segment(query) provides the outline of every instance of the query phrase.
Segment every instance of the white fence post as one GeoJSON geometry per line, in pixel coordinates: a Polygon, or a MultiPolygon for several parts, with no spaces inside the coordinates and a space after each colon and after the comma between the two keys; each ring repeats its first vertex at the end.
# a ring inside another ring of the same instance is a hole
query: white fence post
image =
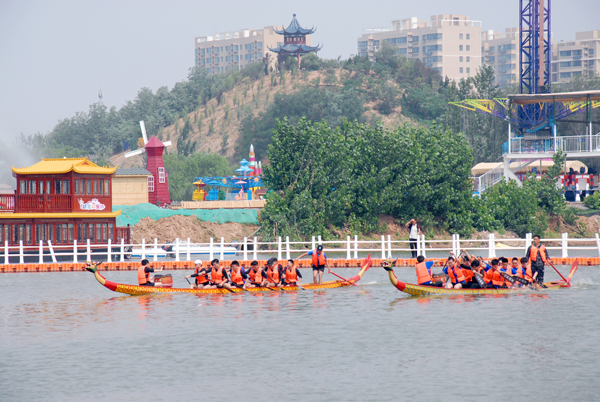
{"type": "Polygon", "coordinates": [[[220,260],[224,260],[224,237],[221,237],[221,243],[220,256],[220,260]]]}
{"type": "Polygon", "coordinates": [[[388,235],[388,258],[392,258],[392,246],[391,235],[388,235]]]}
{"type": "Polygon", "coordinates": [[[257,260],[257,253],[258,245],[257,238],[256,235],[253,239],[253,260],[257,260]]]}
{"type": "Polygon", "coordinates": [[[595,233],[595,235],[596,243],[599,255],[600,257],[600,237],[598,233],[595,233]]]}
{"type": "MultiPolygon", "coordinates": [[[[347,236],[346,237],[346,259],[349,260],[350,258],[350,249],[351,251],[350,244],[350,235],[349,235],[347,236]]],[[[598,249],[600,253],[600,246],[598,249]]]]}
{"type": "Polygon", "coordinates": [[[525,250],[526,250],[531,246],[532,242],[532,234],[530,233],[526,233],[525,246],[525,250]]]}
{"type": "Polygon", "coordinates": [[[8,244],[8,240],[5,240],[4,251],[4,257],[5,261],[4,262],[5,264],[9,264],[9,253],[8,244]]]}
{"type": "Polygon", "coordinates": [[[146,255],[145,254],[145,238],[142,238],[141,249],[141,258],[142,260],[145,259],[146,255]]]}
{"type": "Polygon", "coordinates": [[[291,259],[290,247],[290,243],[289,236],[286,236],[286,259],[291,259]]]}
{"type": "Polygon", "coordinates": [[[383,259],[387,258],[385,256],[385,236],[383,235],[381,235],[381,258],[383,259]]]}
{"type": "Polygon", "coordinates": [[[495,252],[495,238],[494,233],[490,233],[489,236],[489,243],[488,258],[494,258],[496,257],[495,252]]]}
{"type": "Polygon", "coordinates": [[[461,251],[460,236],[459,234],[456,234],[456,253],[457,257],[459,255],[461,251]]]}
{"type": "MultiPolygon", "coordinates": [[[[416,250],[417,256],[421,255],[421,246],[420,237],[418,234],[416,241],[416,250]]],[[[409,239],[409,248],[410,246],[410,237],[409,239]]],[[[411,258],[412,256],[412,248],[411,250],[411,258]]]]}
{"type": "Polygon", "coordinates": [[[322,239],[321,235],[318,235],[317,242],[317,244],[321,244],[322,243],[322,239]]]}
{"type": "Polygon", "coordinates": [[[357,259],[358,257],[358,235],[355,235],[354,250],[354,259],[357,259]]]}
{"type": "Polygon", "coordinates": [[[156,262],[158,257],[158,247],[157,238],[155,238],[154,241],[154,250],[153,261],[156,262]]]}
{"type": "Polygon", "coordinates": [[[244,261],[246,261],[248,260],[247,245],[248,247],[247,237],[244,237],[243,246],[243,257],[244,261]]]}
{"type": "MultiPolygon", "coordinates": [[[[108,247],[107,252],[108,250],[107,258],[107,262],[112,262],[112,244],[111,239],[108,239],[108,247]]],[[[75,244],[74,249],[76,250],[76,241],[75,239],[75,244]]],[[[76,262],[78,261],[73,261],[76,262]]],[[[76,251],[74,252],[76,253],[76,251]]]]}
{"type": "Polygon", "coordinates": [[[88,237],[87,241],[86,254],[86,261],[91,261],[91,249],[90,240],[88,237]]]}
{"type": "Polygon", "coordinates": [[[568,233],[562,233],[562,257],[564,258],[568,257],[568,233]]]}
{"type": "MultiPolygon", "coordinates": [[[[191,253],[190,246],[191,248],[190,239],[188,236],[187,241],[187,246],[186,257],[186,261],[191,261],[191,253]]],[[[212,256],[211,259],[212,261],[212,256]]],[[[222,257],[221,258],[222,260],[222,257]]]]}
{"type": "Polygon", "coordinates": [[[178,262],[180,261],[180,239],[178,238],[176,238],[175,243],[175,261],[178,262]]]}
{"type": "Polygon", "coordinates": [[[125,261],[124,248],[124,238],[121,239],[120,254],[120,261],[123,262],[125,261]]]}
{"type": "Polygon", "coordinates": [[[53,263],[56,263],[57,261],[52,245],[51,241],[49,239],[48,241],[48,245],[50,252],[53,263]]]}
{"type": "Polygon", "coordinates": [[[278,261],[281,261],[282,259],[282,240],[281,236],[278,236],[278,240],[277,255],[278,261]]]}
{"type": "MultiPolygon", "coordinates": [[[[43,240],[40,239],[39,244],[39,264],[43,264],[43,240]]],[[[5,260],[5,263],[8,264],[8,260],[5,260]]]]}
{"type": "Polygon", "coordinates": [[[422,254],[426,259],[426,248],[425,235],[421,235],[422,247],[422,254]]]}
{"type": "Polygon", "coordinates": [[[311,247],[312,247],[311,250],[315,250],[316,249],[315,236],[312,236],[311,247]]]}
{"type": "MultiPolygon", "coordinates": [[[[77,241],[78,240],[74,239],[73,248],[73,263],[77,263],[78,261],[78,256],[77,241]]],[[[109,255],[109,260],[108,260],[110,263],[110,252],[109,255]]],[[[110,240],[109,241],[110,243],[110,240]]]]}
{"type": "Polygon", "coordinates": [[[19,242],[19,258],[20,264],[24,264],[24,257],[23,242],[21,239],[19,242]]]}
{"type": "Polygon", "coordinates": [[[213,240],[212,235],[210,239],[209,250],[209,259],[211,262],[214,258],[213,249],[213,240]]]}

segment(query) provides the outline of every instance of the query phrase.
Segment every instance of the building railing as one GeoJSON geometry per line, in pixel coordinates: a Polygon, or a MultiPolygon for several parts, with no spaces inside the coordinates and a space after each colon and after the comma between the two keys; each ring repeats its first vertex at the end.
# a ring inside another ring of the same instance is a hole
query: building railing
{"type": "Polygon", "coordinates": [[[550,153],[560,150],[566,153],[600,152],[600,134],[590,136],[565,136],[553,138],[539,139],[528,139],[517,137],[510,140],[510,154],[541,153],[550,153]]]}
{"type": "Polygon", "coordinates": [[[0,212],[14,212],[15,210],[15,195],[13,194],[0,194],[0,212]]]}
{"type": "Polygon", "coordinates": [[[72,212],[72,196],[67,194],[16,194],[16,212],[72,212]]]}
{"type": "MultiPolygon", "coordinates": [[[[164,260],[168,254],[173,256],[168,259],[176,261],[191,261],[199,258],[206,262],[215,258],[224,259],[229,252],[228,246],[235,245],[226,243],[222,237],[219,242],[212,238],[209,243],[196,243],[192,246],[188,238],[186,243],[180,244],[178,239],[172,244],[159,244],[155,238],[153,243],[147,244],[144,239],[141,244],[127,244],[124,239],[116,243],[108,242],[104,244],[78,244],[57,246],[49,242],[42,242],[36,246],[24,246],[22,242],[17,246],[10,246],[5,242],[0,258],[3,264],[10,264],[9,258],[18,259],[20,263],[24,263],[25,256],[39,260],[39,264],[44,263],[44,256],[51,258],[53,262],[57,262],[57,256],[71,260],[75,263],[81,260],[97,260],[101,258],[107,262],[123,262],[133,254],[138,255],[137,261],[146,258],[153,261],[164,260]],[[208,247],[200,254],[196,254],[195,246],[208,247]],[[173,249],[167,252],[161,247],[171,245],[173,249]]],[[[359,240],[357,236],[337,240],[323,241],[320,236],[312,237],[311,241],[295,242],[279,237],[273,242],[259,242],[257,237],[243,239],[243,243],[236,243],[237,251],[231,259],[254,260],[264,260],[275,256],[280,260],[294,258],[307,251],[315,249],[318,243],[322,244],[329,258],[340,258],[353,259],[364,258],[369,252],[375,258],[380,254],[382,258],[411,258],[410,240],[395,240],[389,236],[381,236],[380,240],[359,240]]],[[[452,235],[452,239],[442,240],[427,239],[421,234],[416,241],[416,251],[418,255],[441,258],[453,253],[459,255],[461,250],[466,250],[471,254],[486,258],[523,256],[532,242],[532,236],[529,232],[524,238],[496,238],[492,232],[487,239],[463,239],[457,234],[452,235]]],[[[559,238],[542,239],[551,257],[568,258],[570,252],[582,253],[587,252],[586,257],[600,256],[600,238],[597,232],[594,238],[579,239],[569,238],[566,232],[559,238]]]]}

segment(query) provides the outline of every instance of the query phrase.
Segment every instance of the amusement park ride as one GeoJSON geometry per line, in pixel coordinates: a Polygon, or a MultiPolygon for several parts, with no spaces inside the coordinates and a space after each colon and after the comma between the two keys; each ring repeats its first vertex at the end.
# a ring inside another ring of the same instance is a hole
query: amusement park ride
{"type": "Polygon", "coordinates": [[[500,118],[508,123],[508,140],[503,146],[503,165],[477,178],[475,185],[475,192],[480,195],[487,188],[502,180],[515,180],[521,184],[515,172],[541,159],[551,159],[554,153],[560,150],[566,153],[567,158],[600,157],[600,133],[593,134],[592,117],[592,110],[600,106],[600,91],[590,91],[563,93],[551,93],[551,25],[551,0],[520,0],[520,21],[519,94],[497,99],[469,99],[459,102],[451,102],[456,106],[480,113],[500,118]],[[586,124],[586,135],[574,136],[558,136],[557,129],[557,121],[586,124]],[[586,112],[586,120],[566,120],[571,116],[586,112]],[[519,162],[512,166],[511,161],[519,162]]]}

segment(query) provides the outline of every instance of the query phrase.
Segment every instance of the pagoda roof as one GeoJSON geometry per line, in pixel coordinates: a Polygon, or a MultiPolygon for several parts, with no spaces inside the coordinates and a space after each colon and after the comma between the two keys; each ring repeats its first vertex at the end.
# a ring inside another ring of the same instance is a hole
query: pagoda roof
{"type": "Polygon", "coordinates": [[[282,45],[275,48],[269,48],[270,51],[277,53],[282,53],[280,52],[293,54],[300,53],[308,53],[321,50],[322,46],[310,46],[303,44],[285,44],[287,45],[282,45]]]}
{"type": "Polygon", "coordinates": [[[281,30],[275,30],[275,33],[282,35],[291,35],[298,34],[305,35],[314,33],[316,30],[316,28],[306,29],[301,27],[299,23],[296,18],[296,14],[293,14],[293,19],[288,27],[281,30]]]}
{"type": "Polygon", "coordinates": [[[165,146],[156,136],[152,136],[152,138],[146,143],[145,148],[160,148],[160,147],[164,148],[165,146]]]}
{"type": "Polygon", "coordinates": [[[89,160],[86,156],[85,158],[41,158],[43,160],[29,167],[19,168],[11,167],[14,174],[64,174],[72,171],[83,174],[112,174],[116,172],[117,167],[108,168],[99,166],[89,160]]]}
{"type": "Polygon", "coordinates": [[[55,213],[0,213],[0,219],[34,219],[47,218],[58,219],[81,218],[114,218],[121,214],[122,209],[114,212],[103,212],[99,213],[89,212],[77,212],[55,213]]]}

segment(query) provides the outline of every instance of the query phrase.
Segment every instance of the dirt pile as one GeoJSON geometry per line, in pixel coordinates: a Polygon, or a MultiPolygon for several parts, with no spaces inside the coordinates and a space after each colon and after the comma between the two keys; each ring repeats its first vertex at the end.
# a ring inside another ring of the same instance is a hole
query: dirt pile
{"type": "Polygon", "coordinates": [[[224,237],[226,242],[228,243],[234,240],[242,241],[244,236],[248,236],[257,230],[259,226],[243,224],[232,222],[221,224],[198,220],[195,216],[186,216],[177,215],[169,217],[163,218],[157,221],[147,218],[142,218],[139,223],[132,227],[132,234],[133,242],[139,244],[144,237],[147,243],[152,243],[156,237],[159,243],[164,243],[172,241],[177,238],[186,239],[189,237],[192,242],[204,243],[208,243],[211,237],[217,239],[224,237]]]}

